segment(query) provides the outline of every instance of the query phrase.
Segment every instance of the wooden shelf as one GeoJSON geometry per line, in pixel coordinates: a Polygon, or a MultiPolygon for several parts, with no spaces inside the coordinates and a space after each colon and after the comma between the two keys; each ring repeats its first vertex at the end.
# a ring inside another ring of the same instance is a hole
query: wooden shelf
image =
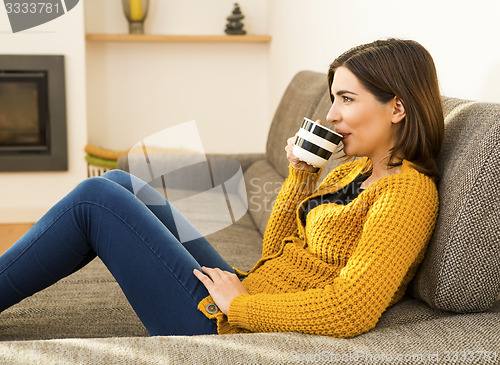
{"type": "Polygon", "coordinates": [[[168,35],[146,34],[86,34],[86,40],[91,41],[114,42],[143,42],[188,43],[269,43],[271,40],[271,36],[267,35],[168,35]]]}

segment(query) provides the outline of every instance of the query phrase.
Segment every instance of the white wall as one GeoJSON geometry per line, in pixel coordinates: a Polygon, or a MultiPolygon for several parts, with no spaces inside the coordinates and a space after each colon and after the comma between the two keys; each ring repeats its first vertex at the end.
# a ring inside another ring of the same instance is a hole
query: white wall
{"type": "Polygon", "coordinates": [[[498,19],[500,12],[500,0],[478,0],[471,2],[463,2],[452,0],[427,0],[411,1],[389,0],[360,0],[348,2],[337,0],[272,0],[270,4],[270,29],[273,39],[270,55],[270,111],[275,108],[284,89],[295,72],[302,69],[310,69],[326,73],[330,62],[343,52],[354,46],[381,38],[394,37],[414,39],[426,47],[434,58],[443,95],[483,101],[500,102],[500,23],[498,19]]]}
{"type": "MultiPolygon", "coordinates": [[[[145,23],[145,34],[174,34],[179,35],[224,34],[227,16],[231,14],[235,1],[239,4],[245,18],[243,19],[244,27],[250,34],[263,34],[268,32],[268,0],[169,0],[150,0],[149,11],[145,23]]],[[[123,13],[122,0],[83,0],[85,4],[85,22],[87,33],[128,33],[128,25],[123,13]]]]}
{"type": "Polygon", "coordinates": [[[14,173],[0,172],[0,223],[13,222],[34,222],[54,204],[86,176],[86,165],[84,159],[83,149],[87,140],[86,131],[85,72],[85,53],[83,15],[83,6],[79,5],[63,16],[32,29],[13,34],[8,19],[3,2],[0,2],[0,54],[56,54],[65,56],[67,107],[68,164],[70,170],[62,172],[32,172],[14,173]]]}
{"type": "MultiPolygon", "coordinates": [[[[143,138],[173,125],[196,119],[205,152],[251,152],[264,150],[265,141],[260,132],[268,129],[268,62],[269,44],[215,43],[120,43],[87,41],[88,125],[89,141],[94,144],[116,150],[128,149],[143,138]],[[222,132],[219,137],[214,132],[222,132]]],[[[163,0],[151,2],[151,8],[145,23],[145,32],[149,34],[199,34],[203,35],[224,34],[226,18],[232,11],[234,2],[230,0],[209,1],[203,0],[163,0]]],[[[123,14],[121,0],[85,0],[86,33],[128,33],[128,26],[123,14]]],[[[267,24],[268,4],[267,0],[241,0],[239,4],[245,16],[245,29],[252,34],[268,34],[267,24]]]]}

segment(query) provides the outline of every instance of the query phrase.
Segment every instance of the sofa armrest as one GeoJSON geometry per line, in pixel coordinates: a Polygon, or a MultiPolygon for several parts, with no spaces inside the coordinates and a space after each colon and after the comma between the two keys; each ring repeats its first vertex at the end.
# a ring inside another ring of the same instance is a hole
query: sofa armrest
{"type": "MultiPolygon", "coordinates": [[[[205,155],[197,154],[182,154],[167,153],[149,155],[147,164],[144,155],[140,154],[123,155],[118,158],[117,168],[129,172],[145,181],[159,191],[170,190],[203,192],[234,178],[238,174],[244,173],[254,162],[265,158],[265,154],[209,154],[205,155]]],[[[236,178],[233,183],[239,180],[236,178]]]]}
{"type": "Polygon", "coordinates": [[[240,163],[243,174],[253,163],[266,158],[266,153],[242,153],[240,154],[206,154],[207,159],[223,158],[236,160],[240,163]]]}
{"type": "MultiPolygon", "coordinates": [[[[206,157],[208,160],[221,158],[232,159],[237,161],[240,163],[243,173],[255,162],[266,158],[265,153],[243,153],[239,154],[206,154],[206,157]]],[[[119,157],[117,163],[117,168],[126,171],[130,173],[129,158],[128,154],[124,154],[119,157]]],[[[164,159],[165,163],[169,163],[169,161],[177,161],[187,155],[171,154],[165,154],[161,156],[162,161],[164,159]]]]}

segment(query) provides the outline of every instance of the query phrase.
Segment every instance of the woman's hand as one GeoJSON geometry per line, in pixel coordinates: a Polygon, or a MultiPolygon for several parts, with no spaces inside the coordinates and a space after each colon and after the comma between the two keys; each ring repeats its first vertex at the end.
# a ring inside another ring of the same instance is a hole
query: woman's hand
{"type": "MultiPolygon", "coordinates": [[[[287,146],[285,148],[287,158],[294,169],[301,170],[308,172],[314,172],[318,171],[318,169],[311,165],[297,158],[293,153],[294,142],[296,138],[296,136],[288,138],[287,142],[287,146]]],[[[315,121],[320,125],[322,124],[320,120],[315,121]]]]}
{"type": "Polygon", "coordinates": [[[204,285],[220,310],[227,315],[229,311],[229,308],[231,301],[239,295],[247,292],[247,291],[240,281],[236,274],[216,268],[212,268],[202,267],[203,273],[196,269],[194,269],[194,274],[204,285]]]}

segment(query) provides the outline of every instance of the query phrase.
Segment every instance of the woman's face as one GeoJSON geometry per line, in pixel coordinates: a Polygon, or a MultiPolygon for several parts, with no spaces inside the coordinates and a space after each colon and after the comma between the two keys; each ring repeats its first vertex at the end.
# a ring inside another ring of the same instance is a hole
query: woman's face
{"type": "Polygon", "coordinates": [[[335,130],[343,135],[344,153],[350,156],[367,156],[374,162],[378,162],[389,156],[390,150],[394,145],[396,129],[396,125],[404,116],[398,118],[401,111],[398,107],[401,103],[395,98],[385,104],[378,101],[373,94],[364,88],[356,76],[345,67],[340,67],[335,72],[331,90],[334,101],[327,115],[327,121],[335,124],[335,130]]]}

